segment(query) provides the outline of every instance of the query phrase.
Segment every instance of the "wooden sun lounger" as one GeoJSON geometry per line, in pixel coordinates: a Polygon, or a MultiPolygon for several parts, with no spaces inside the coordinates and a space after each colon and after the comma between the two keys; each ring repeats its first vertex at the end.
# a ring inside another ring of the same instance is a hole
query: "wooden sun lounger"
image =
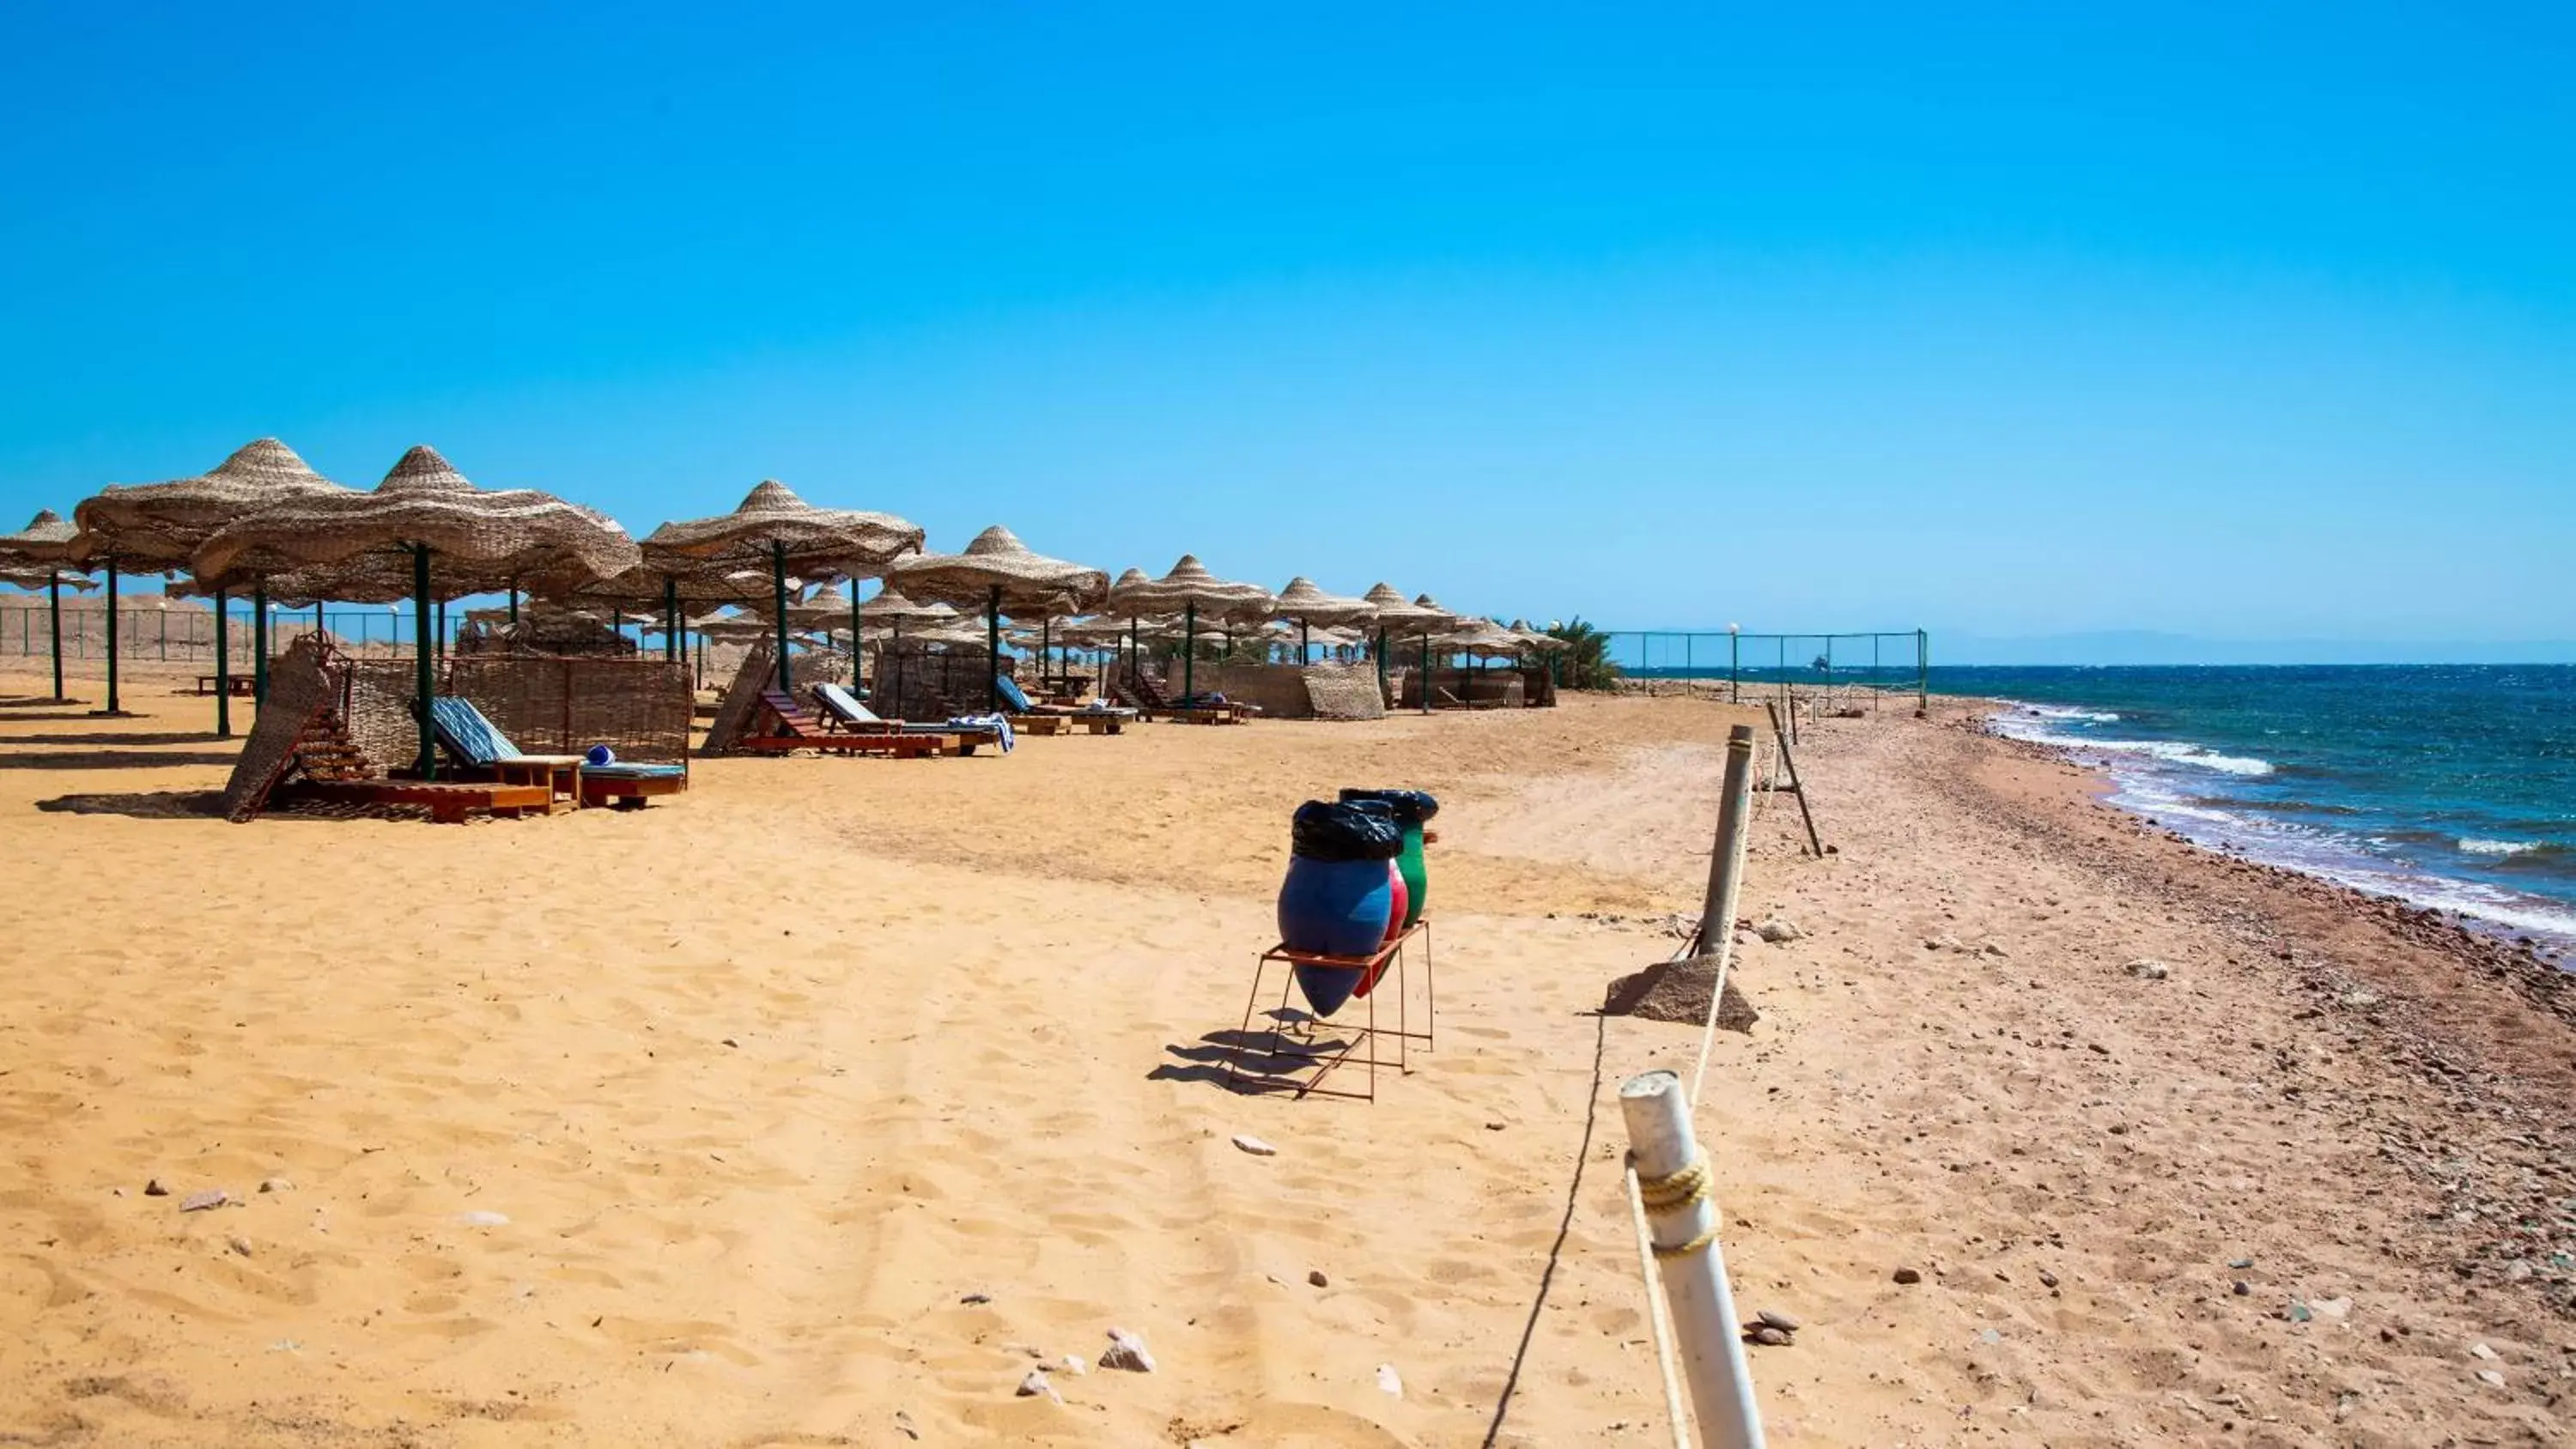
{"type": "Polygon", "coordinates": [[[780,754],[803,748],[832,753],[880,755],[893,758],[931,758],[964,750],[958,736],[942,733],[919,733],[896,730],[838,732],[825,729],[818,720],[784,692],[766,689],[760,695],[761,709],[777,727],[777,732],[747,735],[736,747],[749,752],[780,754]]]}
{"type": "Polygon", "coordinates": [[[382,780],[305,781],[289,788],[305,798],[362,806],[418,805],[427,807],[434,822],[461,823],[472,810],[486,810],[496,817],[515,818],[529,812],[545,813],[551,810],[554,792],[550,784],[382,780]]]}

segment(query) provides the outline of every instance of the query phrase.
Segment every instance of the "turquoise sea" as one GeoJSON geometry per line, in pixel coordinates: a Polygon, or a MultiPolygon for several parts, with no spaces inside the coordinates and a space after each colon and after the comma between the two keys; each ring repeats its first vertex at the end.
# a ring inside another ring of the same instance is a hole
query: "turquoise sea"
{"type": "Polygon", "coordinates": [[[2563,949],[2576,944],[2576,666],[1935,667],[1934,691],[2014,701],[1995,726],[2007,735],[2063,747],[2116,782],[2112,801],[2199,841],[2412,903],[2462,913],[2509,935],[2526,935],[2563,949]]]}

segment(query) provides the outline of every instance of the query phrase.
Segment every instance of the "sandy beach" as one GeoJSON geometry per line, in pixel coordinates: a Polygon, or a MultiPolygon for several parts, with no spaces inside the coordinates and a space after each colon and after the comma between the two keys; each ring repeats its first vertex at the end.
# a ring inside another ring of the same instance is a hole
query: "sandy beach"
{"type": "MultiPolygon", "coordinates": [[[[1691,1060],[1694,1028],[1597,1014],[1609,982],[1665,956],[1704,884],[1726,715],[1692,698],[1569,698],[1564,708],[1028,740],[1008,759],[699,761],[689,794],[646,810],[452,826],[276,817],[239,827],[192,813],[227,773],[208,702],[138,678],[123,721],[30,702],[43,683],[0,679],[0,1443],[60,1445],[1655,1445],[1668,1442],[1620,1174],[1619,1080],[1691,1060]],[[1433,790],[1438,1042],[1370,1103],[1238,1094],[1221,1081],[1300,802],[1350,784],[1433,790]],[[1072,1372],[1116,1327],[1151,1346],[1156,1373],[1072,1372]],[[1062,1402],[1013,1390],[1043,1363],[1062,1402]]],[[[1763,804],[1742,914],[1794,923],[1799,940],[1743,945],[1737,978],[1763,1018],[1720,1038],[1698,1129],[1715,1160],[1737,1301],[1805,1325],[1751,1359],[1774,1440],[1832,1445],[2563,1444],[2576,1417],[2576,991],[2505,944],[2190,847],[2094,802],[2083,772],[1979,729],[1973,704],[1812,727],[1800,754],[1831,857],[1803,856],[1793,801],[1763,804]]]]}

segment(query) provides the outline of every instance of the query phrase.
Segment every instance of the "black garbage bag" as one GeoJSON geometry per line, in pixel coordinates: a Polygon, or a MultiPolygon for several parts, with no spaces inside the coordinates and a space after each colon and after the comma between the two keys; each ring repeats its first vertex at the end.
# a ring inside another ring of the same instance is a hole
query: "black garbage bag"
{"type": "Polygon", "coordinates": [[[1403,852],[1403,829],[1393,815],[1348,804],[1308,801],[1296,810],[1292,826],[1292,851],[1297,857],[1328,862],[1394,859],[1403,852]]]}
{"type": "Polygon", "coordinates": [[[1400,822],[1419,826],[1438,815],[1440,808],[1435,798],[1426,792],[1406,789],[1367,789],[1346,787],[1339,791],[1339,798],[1344,804],[1371,801],[1383,802],[1392,807],[1400,822]]]}

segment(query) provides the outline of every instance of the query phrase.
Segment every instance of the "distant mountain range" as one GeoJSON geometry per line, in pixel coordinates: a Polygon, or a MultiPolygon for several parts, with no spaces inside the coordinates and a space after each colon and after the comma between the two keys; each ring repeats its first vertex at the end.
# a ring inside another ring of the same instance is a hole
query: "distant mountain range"
{"type": "Polygon", "coordinates": [[[1930,635],[1933,666],[1994,665],[2153,665],[2533,663],[2576,663],[2576,640],[2473,641],[2271,640],[2222,640],[2148,631],[2106,631],[2017,638],[1934,631],[1930,635]]]}

